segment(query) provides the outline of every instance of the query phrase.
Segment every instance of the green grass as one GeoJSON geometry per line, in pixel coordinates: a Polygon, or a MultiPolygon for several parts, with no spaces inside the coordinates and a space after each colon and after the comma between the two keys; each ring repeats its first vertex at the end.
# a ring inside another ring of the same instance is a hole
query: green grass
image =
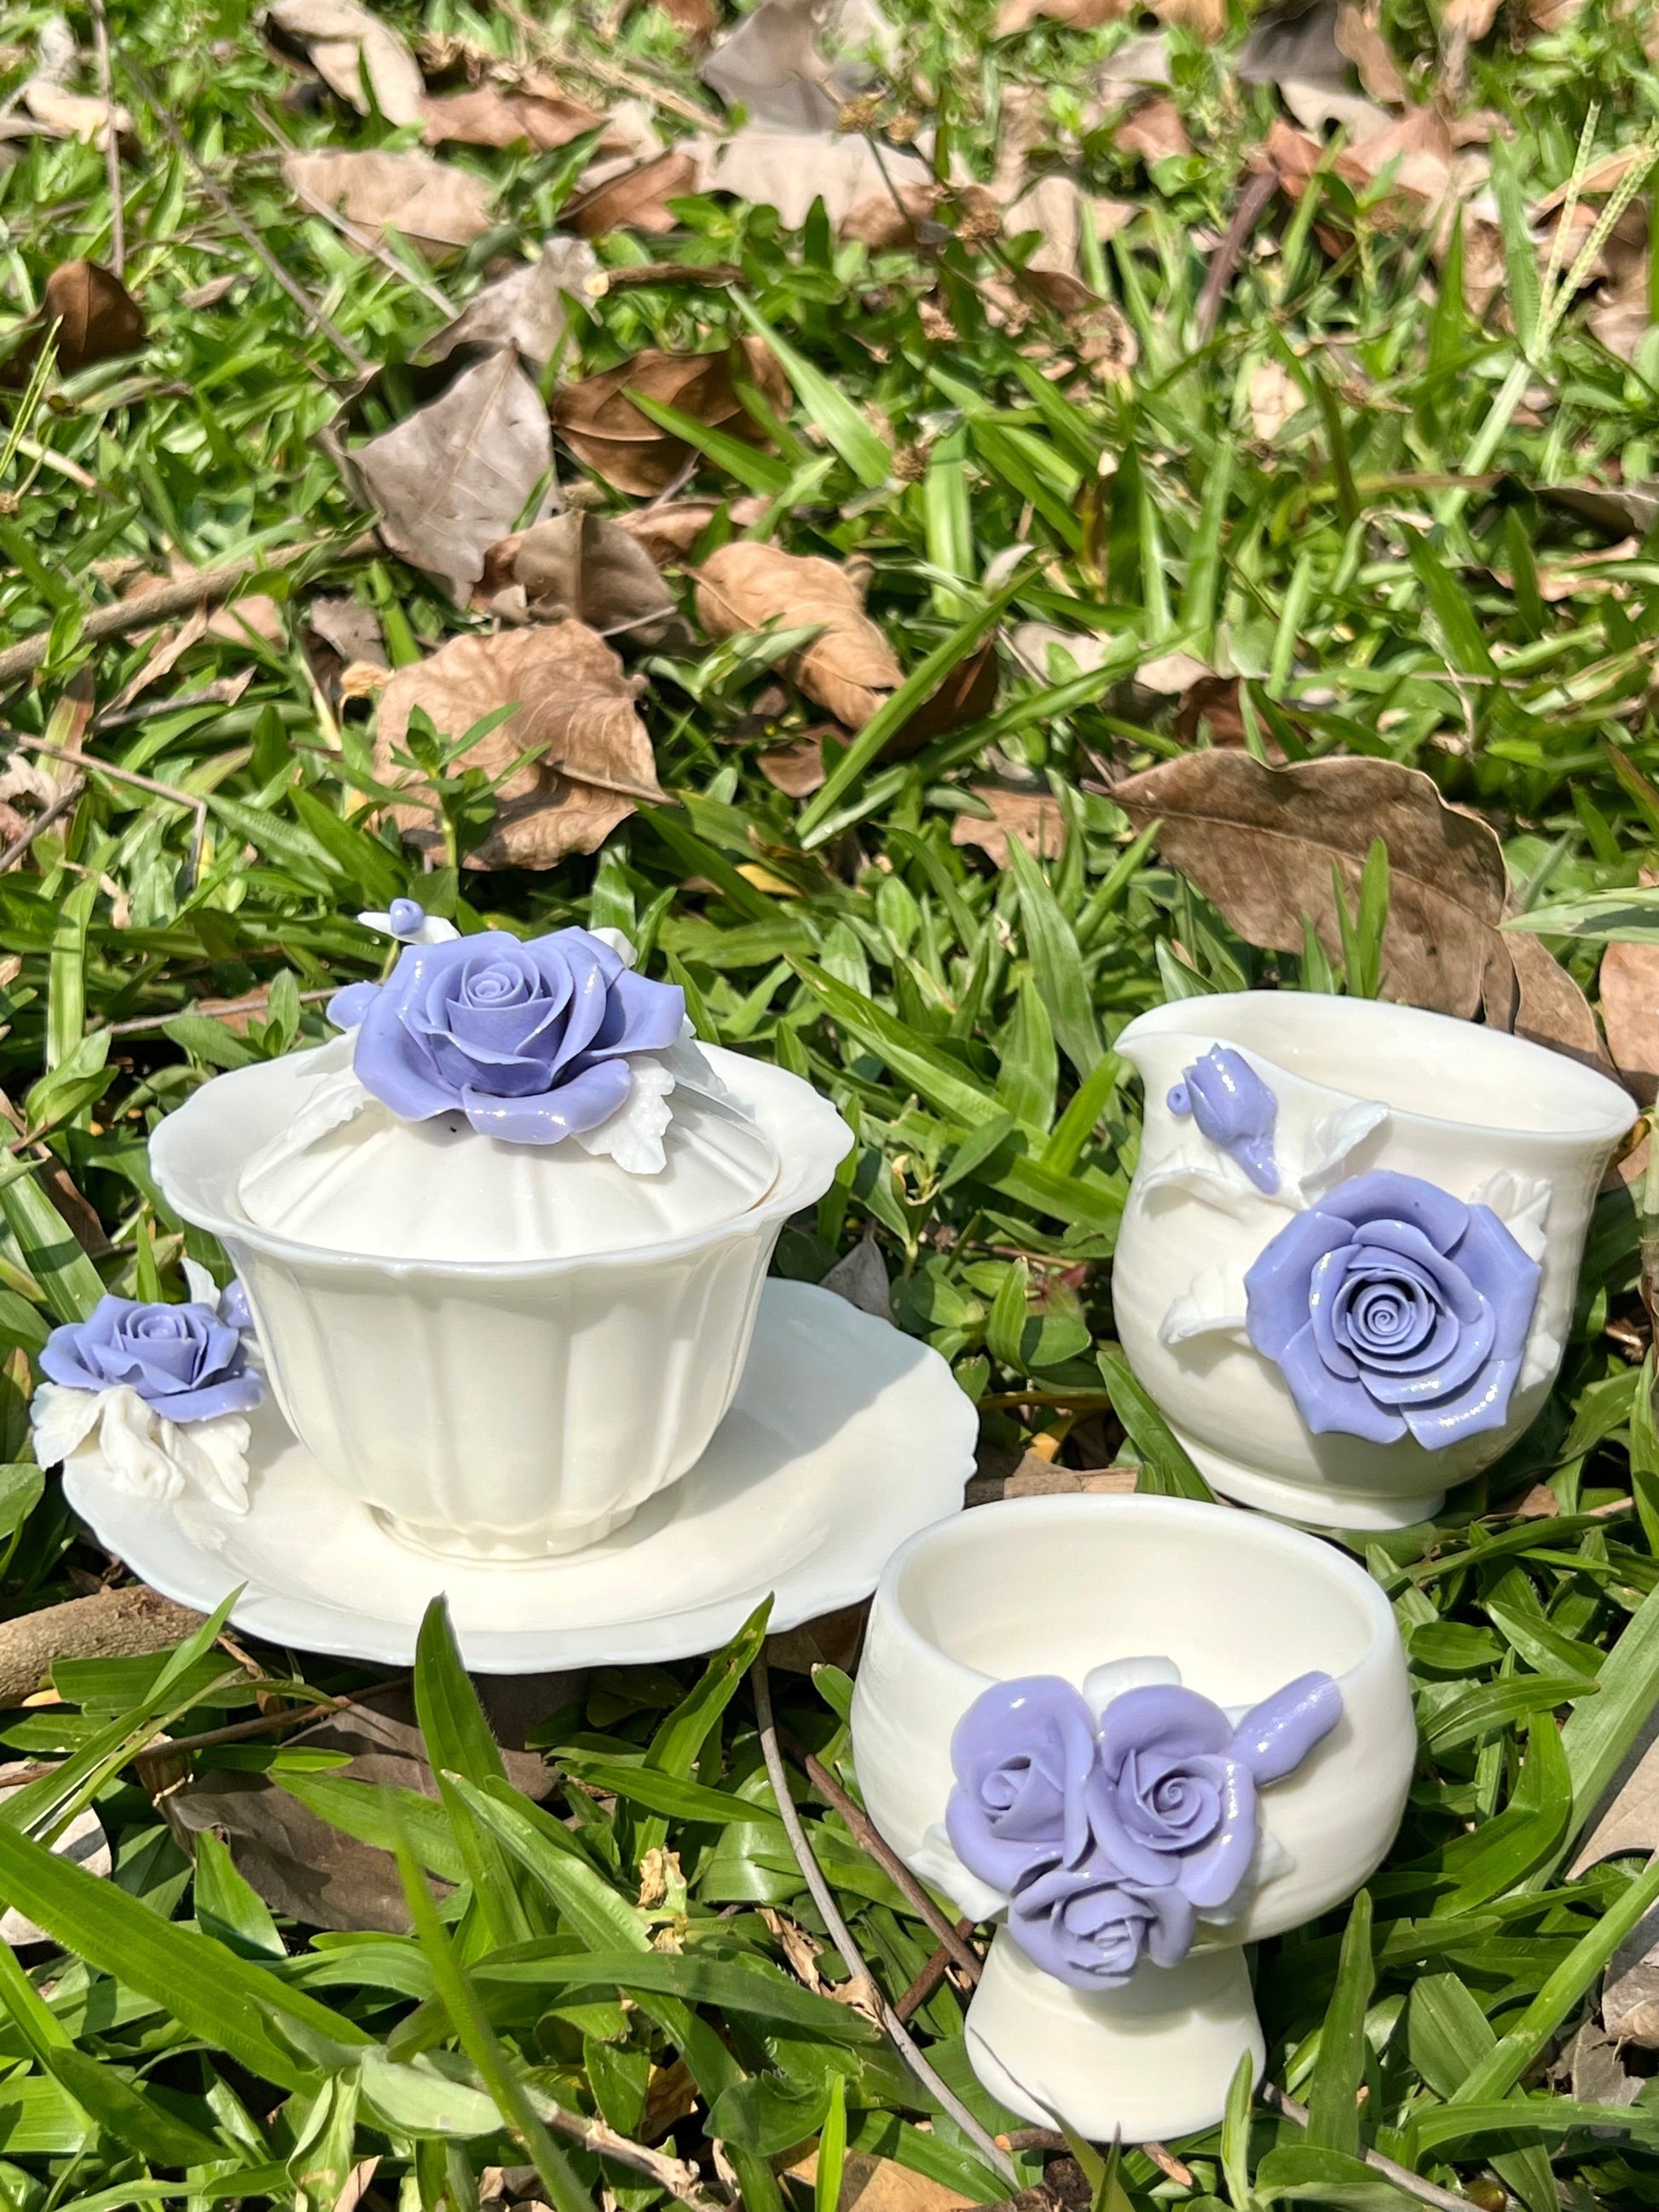
{"type": "MultiPolygon", "coordinates": [[[[137,569],[320,545],[262,584],[279,607],[275,643],[211,635],[143,692],[140,717],[93,726],[85,795],[0,879],[0,1074],[22,1135],[0,1162],[0,1608],[15,1614],[75,1594],[105,1563],[24,1461],[27,1361],[106,1288],[178,1296],[186,1252],[221,1267],[149,1183],[144,1140],[204,1075],[325,1035],[328,986],[375,971],[374,942],[351,919],[400,891],[477,925],[622,927],[686,986],[703,1034],[809,1077],[837,1098],[858,1143],[828,1198],[785,1235],[783,1272],[813,1280],[872,1230],[902,1327],[932,1341],[982,1405],[987,1446],[1010,1456],[1037,1431],[1064,1460],[1137,1462],[1152,1489],[1192,1478],[1116,1354],[1109,1297],[1114,1233],[1138,1130],[1133,1087],[1109,1044],[1126,1019],[1174,993],[1329,981],[1320,960],[1243,945],[1102,792],[1175,755],[1174,705],[1135,672],[1179,650],[1244,678],[1247,739],[1313,757],[1362,752],[1429,770],[1447,798],[1489,818],[1522,905],[1560,908],[1547,939],[1593,995],[1601,925],[1656,854],[1659,729],[1652,708],[1659,561],[1649,543],[1592,574],[1563,566],[1609,540],[1543,495],[1572,482],[1641,483],[1659,472],[1659,341],[1632,368],[1589,334],[1584,299],[1542,292],[1516,211],[1650,127],[1658,83],[1639,15],[1596,8],[1529,41],[1506,17],[1471,58],[1470,105],[1514,130],[1498,159],[1510,259],[1498,306],[1467,307],[1382,187],[1356,191],[1331,170],[1295,210],[1270,210],[1230,289],[1212,337],[1194,335],[1210,243],[1276,110],[1214,50],[1170,34],[1173,89],[1196,151],[1144,170],[1089,111],[1090,64],[1125,34],[1040,27],[1000,45],[977,4],[895,9],[951,151],[988,176],[1007,89],[1046,87],[1056,141],[1091,190],[1136,211],[1103,246],[1085,236],[1085,267],[1123,313],[1139,359],[1127,378],[1051,374],[1066,326],[1040,301],[1017,333],[994,319],[994,280],[1033,242],[954,234],[920,251],[837,244],[818,218],[783,234],[771,212],[713,198],[680,204],[681,228],[601,242],[601,263],[654,258],[738,270],[735,283],[614,285],[574,317],[560,375],[770,331],[796,400],[778,460],[715,438],[689,492],[772,507],[778,543],[870,566],[869,608],[921,693],[994,629],[1002,681],[994,710],[884,762],[901,710],[830,755],[824,789],[787,799],[757,756],[823,714],[777,679],[765,641],[645,656],[645,715],[676,801],[547,873],[422,875],[372,811],[372,706],[319,691],[300,639],[313,588],[355,592],[402,664],[465,626],[440,586],[391,558],[341,555],[365,524],[333,457],[409,410],[424,389],[406,363],[493,258],[554,225],[580,164],[570,155],[448,149],[495,185],[500,222],[428,277],[402,250],[366,259],[295,206],[277,167],[283,141],[339,147],[404,142],[328,100],[285,103],[292,80],[240,1],[111,0],[117,94],[133,110],[122,171],[128,281],[149,320],[141,354],[0,394],[0,642],[50,634],[39,677],[0,705],[7,732],[62,746],[151,649],[134,638],[88,643],[87,617],[137,569]],[[993,781],[1052,794],[1065,825],[1060,856],[1000,868],[951,841],[993,781]],[[308,320],[207,191],[161,114],[324,315],[308,320]],[[1007,637],[1021,622],[1048,623],[1105,646],[1034,674],[1007,637]],[[1298,410],[1270,443],[1249,408],[1252,373],[1275,364],[1293,380],[1298,410]],[[42,1179],[57,1168],[95,1209],[104,1241],[90,1257],[69,1235],[42,1179]],[[191,1010],[269,989],[244,1031],[191,1010]],[[252,672],[234,703],[190,702],[216,680],[252,672]],[[365,388],[330,330],[381,371],[365,388]],[[187,304],[196,287],[234,276],[218,304],[187,304]]],[[[682,2057],[697,2104],[668,2148],[719,2137],[755,2212],[810,2197],[773,2172],[779,2156],[827,2133],[991,2203],[1008,2190],[896,2057],[791,1975],[764,1907],[824,1934],[776,1818],[745,1675],[757,1636],[712,1663],[599,1673],[545,1741],[568,1780],[554,1818],[503,1780],[440,1623],[424,1639],[417,1688],[434,1764],[458,1778],[397,1833],[398,1799],[383,1798],[379,1839],[458,1881],[415,1934],[313,1942],[204,1844],[192,1869],[132,1755],[158,1725],[176,1735],[256,1711],[246,1677],[188,1650],[170,1681],[152,1661],[64,1669],[58,1704],[8,1716],[0,1742],[26,1759],[70,1759],[0,1827],[0,1887],[61,1943],[25,1972],[0,1959],[0,2191],[15,2211],[269,2198],[328,2209],[361,2159],[379,2157],[369,2203],[469,2212],[486,2165],[534,2165],[547,2202],[592,2202],[602,2178],[592,2148],[548,2123],[553,2107],[639,2136],[648,2088],[682,2057]],[[118,1850],[112,1882],[73,1875],[27,1840],[94,1801],[118,1850]],[[597,1978],[572,1987],[568,1962],[593,1959],[597,1978]]],[[[1597,1208],[1568,1358],[1532,1432],[1432,1525],[1376,1540],[1364,1559],[1394,1599],[1424,1725],[1406,1825],[1368,1904],[1262,1948],[1257,1964],[1272,2081],[1311,2109],[1308,2130],[1237,2097],[1224,2127],[1176,2148],[1192,2187],[1129,2152],[1100,2180],[1101,2202],[1401,2203],[1359,2150],[1526,2212],[1659,2203],[1659,2090],[1615,2114],[1577,2105],[1549,2069],[1655,1886],[1638,1852],[1565,1875],[1596,1800],[1659,1702],[1659,1473],[1649,1407],[1638,1211],[1628,1193],[1597,1208]],[[1550,1519],[1492,1517],[1489,1509],[1547,1486],[1550,1519]]],[[[106,257],[112,207],[101,152],[43,138],[0,173],[0,271],[20,320],[56,264],[106,257]]],[[[896,1997],[927,1963],[933,1938],[801,1775],[807,1830],[861,1949],[896,1997]]],[[[661,15],[600,41],[570,10],[549,21],[574,88],[611,102],[583,57],[711,103],[661,15]]],[[[787,1730],[850,1782],[842,1680],[772,1673],[787,1730]]],[[[945,2083],[986,2126],[950,1982],[911,2024],[945,2083]]],[[[507,52],[508,15],[434,0],[403,26],[507,52]]],[[[1386,9],[1401,66],[1432,79],[1436,36],[1413,0],[1386,9]]],[[[259,1651],[271,1676],[331,1691],[363,1678],[325,1662],[259,1651]]],[[[1376,936],[1362,914],[1348,957],[1353,988],[1376,988],[1376,936]]],[[[603,2168],[618,2204],[662,2192],[636,2170],[603,2168]]],[[[44,11],[20,7],[4,34],[32,46],[44,11]]],[[[366,1818],[311,1777],[310,1802],[366,1818]]],[[[201,1774],[255,1755],[188,1754],[201,1774]]]]}

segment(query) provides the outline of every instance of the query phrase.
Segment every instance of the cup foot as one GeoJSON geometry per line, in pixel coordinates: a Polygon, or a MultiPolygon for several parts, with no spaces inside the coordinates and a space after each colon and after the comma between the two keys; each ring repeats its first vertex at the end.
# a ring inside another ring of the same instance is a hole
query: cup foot
{"type": "Polygon", "coordinates": [[[399,1545],[426,1558],[506,1566],[541,1565],[550,1559],[574,1554],[595,1545],[623,1526],[639,1508],[633,1504],[574,1529],[520,1537],[482,1528],[465,1529],[410,1523],[373,1506],[368,1509],[375,1522],[399,1545]]]}
{"type": "Polygon", "coordinates": [[[994,1941],[968,2014],[965,2039],[974,2071],[983,2086],[1004,2105],[1040,2127],[1061,2121],[1090,2142],[1169,2141],[1218,2124],[1241,2058],[1249,2053],[1257,2079],[1265,2063],[1265,2045],[1242,1952],[1236,1947],[1194,1954],[1170,1970],[1143,1964],[1128,1984],[1118,1990],[1085,1993],[1041,1972],[1001,1929],[994,1941]]]}
{"type": "Polygon", "coordinates": [[[1411,1496],[1344,1491],[1336,1487],[1316,1487],[1276,1479],[1229,1459],[1176,1429],[1175,1434],[1211,1487],[1221,1495],[1271,1515],[1316,1528],[1331,1528],[1383,1531],[1405,1528],[1431,1519],[1445,1502],[1443,1490],[1411,1496]]]}

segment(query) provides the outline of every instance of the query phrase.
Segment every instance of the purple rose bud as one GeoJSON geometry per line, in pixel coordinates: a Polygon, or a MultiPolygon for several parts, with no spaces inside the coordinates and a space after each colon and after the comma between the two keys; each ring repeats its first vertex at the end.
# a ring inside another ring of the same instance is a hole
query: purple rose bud
{"type": "Polygon", "coordinates": [[[125,1384],[171,1421],[190,1422],[248,1410],[263,1398],[264,1383],[246,1365],[246,1354],[239,1329],[204,1304],[143,1304],[105,1295],[88,1320],[54,1328],[40,1354],[40,1366],[51,1381],[70,1389],[97,1392],[125,1384]]]}
{"type": "Polygon", "coordinates": [[[1279,1367],[1304,1421],[1313,1433],[1340,1432],[1387,1444],[1411,1436],[1429,1450],[1504,1425],[1522,1364],[1541,1273],[1490,1207],[1464,1203],[1424,1179],[1380,1170],[1348,1181],[1290,1222],[1265,1248],[1245,1276],[1248,1334],[1254,1347],[1279,1367]]]}
{"type": "Polygon", "coordinates": [[[1269,1195],[1279,1189],[1279,1179],[1273,1144],[1278,1103],[1272,1091],[1240,1054],[1219,1044],[1185,1070],[1183,1079],[1167,1093],[1168,1108],[1179,1117],[1192,1116],[1202,1136],[1233,1158],[1258,1189],[1269,1195]]]}
{"type": "Polygon", "coordinates": [[[391,901],[388,915],[392,934],[400,939],[412,939],[423,926],[427,918],[425,909],[416,902],[405,896],[391,901]]]}
{"type": "Polygon", "coordinates": [[[359,1024],[353,1068],[364,1086],[402,1120],[420,1121],[459,1109],[476,1130],[514,1142],[550,1145],[603,1124],[627,1103],[631,1082],[627,1054],[667,1048],[679,1040],[684,1017],[683,992],[633,974],[607,944],[573,927],[525,944],[501,931],[404,948],[384,986],[353,986],[331,1001],[330,1016],[344,1027],[359,1024]]]}

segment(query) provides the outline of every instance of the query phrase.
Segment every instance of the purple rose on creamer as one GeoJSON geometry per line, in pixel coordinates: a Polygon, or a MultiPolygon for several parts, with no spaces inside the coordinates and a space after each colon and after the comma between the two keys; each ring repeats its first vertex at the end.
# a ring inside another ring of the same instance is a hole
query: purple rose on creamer
{"type": "Polygon", "coordinates": [[[125,1385],[171,1422],[191,1423],[247,1411],[261,1401],[264,1387],[259,1376],[247,1368],[246,1349],[239,1329],[204,1304],[145,1304],[105,1295],[87,1320],[53,1329],[40,1353],[40,1367],[50,1381],[70,1389],[98,1393],[125,1385]]]}
{"type": "Polygon", "coordinates": [[[1167,1094],[1167,1106],[1178,1118],[1191,1115],[1203,1137],[1234,1158],[1252,1183],[1267,1195],[1278,1192],[1280,1179],[1273,1146],[1278,1103],[1271,1089],[1237,1051],[1218,1044],[1185,1069],[1182,1079],[1167,1094]]]}
{"type": "Polygon", "coordinates": [[[1488,1206],[1464,1203],[1426,1180],[1381,1170],[1350,1180],[1296,1218],[1267,1244],[1245,1276],[1247,1331],[1254,1348],[1279,1365],[1303,1419],[1313,1433],[1338,1432],[1385,1444],[1412,1436],[1428,1450],[1503,1425],[1522,1361],[1541,1272],[1488,1206]]]}
{"type": "Polygon", "coordinates": [[[1005,1681],[983,1692],[963,1716],[952,1735],[951,1759],[957,1783],[947,1805],[946,1828],[952,1847],[971,1872],[998,1888],[1008,1889],[1037,1862],[1072,1863],[1085,1854],[1091,1842],[1087,1800],[1095,1778],[1096,1720],[1077,1689],[1059,1677],[1040,1676],[1005,1681]]]}
{"type": "Polygon", "coordinates": [[[477,1132],[519,1143],[550,1145],[605,1124],[628,1103],[630,1088],[629,1054],[663,1050],[679,1041],[684,1015],[681,990],[635,975],[608,944],[574,926],[526,943],[498,931],[439,942],[406,944],[385,985],[353,985],[331,1002],[330,1016],[343,1027],[360,1023],[352,1066],[362,1085],[402,1120],[422,1121],[459,1109],[477,1132]]]}

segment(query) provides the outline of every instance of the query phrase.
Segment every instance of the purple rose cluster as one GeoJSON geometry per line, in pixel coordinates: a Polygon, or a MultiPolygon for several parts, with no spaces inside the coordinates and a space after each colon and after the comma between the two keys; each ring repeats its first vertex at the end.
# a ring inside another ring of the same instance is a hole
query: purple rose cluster
{"type": "Polygon", "coordinates": [[[1308,1673],[1255,1706],[1236,1725],[1211,1701],[1184,1687],[1160,1685],[1125,1689],[1097,1718],[1079,1690],[1056,1676],[1036,1676],[1000,1683],[977,1698],[957,1727],[951,1749],[957,1784],[947,1804],[946,1831],[957,1857],[981,1880],[1007,1894],[1010,1936],[1045,1972],[1083,1990],[1121,1987],[1145,1956],[1164,1968],[1176,1965],[1193,1944],[1200,1916],[1224,1917],[1239,1897],[1255,1850],[1257,1790],[1291,1772],[1341,1717],[1341,1691],[1328,1674],[1308,1673]]]}

